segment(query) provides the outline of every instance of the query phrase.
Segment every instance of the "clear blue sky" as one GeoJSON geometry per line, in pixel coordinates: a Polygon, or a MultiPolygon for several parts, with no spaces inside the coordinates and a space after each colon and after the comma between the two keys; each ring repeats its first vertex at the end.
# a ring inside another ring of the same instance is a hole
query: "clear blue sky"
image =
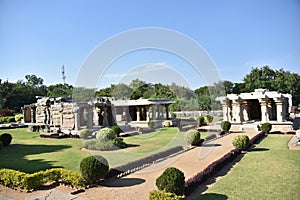
{"type": "MultiPolygon", "coordinates": [[[[260,67],[267,65],[274,69],[282,68],[300,74],[300,0],[205,0],[189,0],[185,1],[161,0],[70,0],[0,0],[0,79],[12,82],[23,79],[26,74],[34,74],[43,78],[46,85],[61,83],[61,65],[65,66],[67,79],[67,83],[74,84],[79,71],[82,64],[95,47],[108,38],[123,31],[136,28],[149,27],[158,27],[170,29],[180,32],[190,37],[203,47],[210,56],[220,73],[222,79],[234,82],[240,82],[245,75],[250,72],[252,67],[260,67]]],[[[121,76],[146,63],[164,64],[183,74],[190,87],[195,88],[202,86],[203,82],[192,76],[194,71],[182,60],[165,52],[153,51],[144,51],[142,56],[138,53],[124,56],[110,67],[99,83],[99,88],[120,81],[121,76]]]]}

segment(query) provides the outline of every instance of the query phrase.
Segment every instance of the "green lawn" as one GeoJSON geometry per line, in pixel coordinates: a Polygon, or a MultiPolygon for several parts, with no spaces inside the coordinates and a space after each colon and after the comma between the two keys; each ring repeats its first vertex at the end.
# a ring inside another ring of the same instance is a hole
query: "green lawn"
{"type": "MultiPolygon", "coordinates": [[[[63,167],[67,169],[78,171],[80,162],[84,158],[90,155],[90,153],[79,150],[83,145],[83,140],[71,138],[63,139],[52,139],[40,138],[38,133],[27,132],[25,128],[20,129],[0,130],[0,134],[6,132],[10,133],[13,137],[12,143],[10,146],[6,147],[0,151],[0,167],[5,168],[16,169],[22,171],[31,173],[37,171],[49,168],[58,167],[63,167]]],[[[93,154],[99,154],[104,156],[108,161],[111,167],[117,166],[158,152],[174,146],[186,144],[184,140],[184,133],[178,132],[178,128],[163,128],[156,132],[138,135],[125,138],[124,140],[129,146],[128,148],[120,150],[104,152],[90,152],[93,154]]],[[[201,136],[204,137],[209,133],[202,133],[201,136]]]]}
{"type": "Polygon", "coordinates": [[[300,199],[300,151],[290,150],[288,149],[287,144],[291,137],[287,135],[268,135],[255,149],[245,155],[242,159],[226,176],[221,179],[203,194],[199,199],[268,199],[300,199]]]}

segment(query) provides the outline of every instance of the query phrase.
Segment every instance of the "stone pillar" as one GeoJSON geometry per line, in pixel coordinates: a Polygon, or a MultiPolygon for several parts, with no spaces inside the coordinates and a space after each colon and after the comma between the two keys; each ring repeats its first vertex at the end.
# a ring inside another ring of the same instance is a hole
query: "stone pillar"
{"type": "Polygon", "coordinates": [[[233,118],[233,122],[240,123],[244,121],[242,114],[242,108],[240,99],[236,99],[232,101],[232,108],[233,118]]]}
{"type": "Polygon", "coordinates": [[[263,99],[259,99],[259,100],[261,107],[261,120],[262,122],[266,122],[269,121],[268,105],[268,99],[264,98],[263,99]]]}
{"type": "Polygon", "coordinates": [[[154,105],[152,105],[152,120],[155,120],[156,118],[156,106],[154,105]]]}
{"type": "Polygon", "coordinates": [[[150,107],[147,106],[145,109],[146,109],[146,121],[150,121],[150,112],[149,111],[150,107]]]}
{"type": "Polygon", "coordinates": [[[90,129],[93,127],[93,107],[92,106],[88,106],[87,115],[87,121],[88,119],[87,124],[87,128],[90,129]]]}
{"type": "Polygon", "coordinates": [[[104,107],[103,112],[102,116],[103,114],[103,126],[108,126],[109,124],[108,125],[107,115],[108,117],[107,112],[107,107],[104,107]]]}
{"type": "Polygon", "coordinates": [[[137,117],[137,121],[140,121],[140,107],[137,106],[137,112],[136,113],[137,117]]]}
{"type": "MultiPolygon", "coordinates": [[[[229,102],[227,98],[225,99],[221,101],[220,101],[222,106],[223,114],[223,120],[226,121],[231,121],[230,117],[228,116],[230,115],[229,111],[230,113],[229,102]]],[[[201,114],[202,113],[199,113],[199,117],[201,114]]]]}
{"type": "Polygon", "coordinates": [[[157,119],[160,119],[160,109],[161,109],[159,105],[157,105],[157,119]]]}
{"type": "Polygon", "coordinates": [[[286,117],[282,114],[284,114],[283,109],[283,102],[282,98],[276,98],[275,100],[276,106],[277,116],[277,120],[278,122],[282,122],[284,121],[284,117],[286,117]]]}
{"type": "Polygon", "coordinates": [[[250,107],[250,102],[246,101],[243,101],[242,110],[243,117],[244,121],[249,121],[249,116],[250,109],[249,105],[250,107]]]}
{"type": "Polygon", "coordinates": [[[170,105],[165,105],[166,114],[166,118],[168,121],[169,117],[169,111],[168,106],[170,105]]]}
{"type": "Polygon", "coordinates": [[[122,107],[123,112],[122,113],[122,118],[121,116],[122,120],[123,120],[127,122],[128,122],[127,113],[127,108],[126,107],[122,107]]]}

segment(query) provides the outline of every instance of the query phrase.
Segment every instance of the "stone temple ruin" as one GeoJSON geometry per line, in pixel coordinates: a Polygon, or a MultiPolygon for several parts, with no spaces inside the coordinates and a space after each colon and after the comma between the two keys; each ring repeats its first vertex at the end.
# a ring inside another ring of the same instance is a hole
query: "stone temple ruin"
{"type": "Polygon", "coordinates": [[[229,94],[225,97],[226,96],[216,98],[221,102],[223,110],[223,119],[230,122],[234,124],[248,124],[268,122],[272,123],[273,126],[272,131],[276,130],[281,131],[281,129],[288,130],[292,129],[292,122],[288,121],[292,105],[292,95],[288,94],[282,94],[278,92],[272,91],[265,89],[256,89],[254,92],[237,94],[229,94]]]}
{"type": "Polygon", "coordinates": [[[45,133],[62,133],[74,135],[78,135],[78,130],[85,128],[92,130],[98,130],[102,127],[112,126],[117,124],[122,124],[135,127],[147,126],[149,120],[153,120],[155,122],[161,122],[161,121],[169,118],[168,106],[174,101],[166,100],[152,100],[148,99],[130,100],[114,100],[114,98],[103,97],[99,97],[92,102],[73,102],[71,98],[37,97],[37,101],[38,102],[23,106],[24,123],[33,131],[39,131],[45,133]]]}

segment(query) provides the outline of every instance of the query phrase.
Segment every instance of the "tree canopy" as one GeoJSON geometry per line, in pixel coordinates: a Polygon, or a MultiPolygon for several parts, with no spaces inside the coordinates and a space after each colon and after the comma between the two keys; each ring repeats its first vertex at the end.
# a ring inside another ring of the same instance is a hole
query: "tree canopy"
{"type": "Polygon", "coordinates": [[[156,98],[167,98],[176,102],[170,106],[170,111],[189,110],[203,110],[220,109],[220,104],[215,101],[216,97],[232,93],[239,94],[243,92],[252,92],[254,89],[263,88],[282,93],[290,93],[293,97],[293,105],[300,105],[300,78],[299,74],[293,73],[282,69],[276,70],[272,69],[268,66],[264,66],[260,68],[254,68],[244,77],[240,83],[234,83],[226,80],[218,82],[211,86],[203,86],[196,89],[192,90],[183,86],[179,86],[174,83],[170,85],[164,85],[160,83],[148,83],[142,80],[136,79],[129,84],[120,83],[109,87],[103,88],[99,90],[86,88],[76,88],[68,84],[56,84],[48,86],[43,85],[44,80],[36,75],[25,75],[25,81],[21,80],[14,83],[0,80],[0,111],[3,109],[10,109],[20,113],[20,108],[27,104],[36,102],[36,96],[67,97],[72,97],[78,101],[85,101],[90,100],[96,96],[102,96],[115,97],[123,99],[156,98]]]}

